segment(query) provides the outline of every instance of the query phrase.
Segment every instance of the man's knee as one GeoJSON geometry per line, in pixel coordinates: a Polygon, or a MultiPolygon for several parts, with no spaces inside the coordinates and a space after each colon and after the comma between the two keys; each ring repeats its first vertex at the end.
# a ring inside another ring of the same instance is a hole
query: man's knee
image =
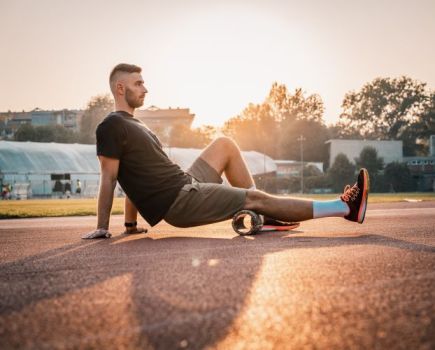
{"type": "Polygon", "coordinates": [[[259,190],[248,190],[247,192],[244,209],[258,211],[262,211],[264,206],[264,203],[268,196],[266,193],[259,190]]]}
{"type": "Polygon", "coordinates": [[[238,146],[235,141],[231,138],[226,136],[222,136],[217,138],[212,142],[214,143],[220,147],[220,148],[225,150],[228,152],[233,152],[237,150],[238,150],[238,146]]]}

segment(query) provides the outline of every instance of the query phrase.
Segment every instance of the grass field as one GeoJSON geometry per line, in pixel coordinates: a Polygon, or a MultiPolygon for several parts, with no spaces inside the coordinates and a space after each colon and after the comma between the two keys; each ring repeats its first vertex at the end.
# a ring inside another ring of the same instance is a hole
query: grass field
{"type": "MultiPolygon", "coordinates": [[[[8,200],[0,201],[0,219],[38,217],[71,216],[96,215],[97,199],[45,199],[43,200],[8,200]]],[[[435,201],[435,193],[416,193],[370,194],[369,199],[369,203],[395,202],[406,201],[435,201]]],[[[296,197],[302,197],[314,199],[325,200],[337,198],[337,194],[305,195],[293,195],[296,197]]],[[[123,214],[123,198],[115,198],[112,209],[112,214],[123,214]]]]}

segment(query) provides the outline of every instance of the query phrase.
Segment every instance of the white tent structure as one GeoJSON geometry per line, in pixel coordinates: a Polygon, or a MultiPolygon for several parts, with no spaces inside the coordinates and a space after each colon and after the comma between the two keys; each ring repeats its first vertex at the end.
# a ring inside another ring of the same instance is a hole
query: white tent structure
{"type": "MultiPolygon", "coordinates": [[[[81,196],[96,196],[99,184],[99,165],[95,145],[50,143],[0,141],[0,184],[8,184],[13,186],[13,197],[27,198],[32,196],[41,197],[62,196],[62,189],[71,186],[71,192],[75,194],[77,179],[81,182],[82,191],[81,196]]],[[[277,168],[275,162],[269,157],[257,152],[242,152],[252,175],[275,172],[277,168]]],[[[168,156],[185,171],[202,152],[198,149],[164,148],[168,156]]],[[[117,195],[121,192],[118,187],[117,195]]]]}
{"type": "MultiPolygon", "coordinates": [[[[276,172],[277,167],[273,159],[261,153],[254,151],[244,151],[242,153],[245,160],[250,171],[254,175],[258,175],[272,172],[276,172]]],[[[169,158],[179,165],[183,170],[186,170],[200,154],[202,151],[201,149],[171,148],[165,147],[164,149],[169,158]]]]}

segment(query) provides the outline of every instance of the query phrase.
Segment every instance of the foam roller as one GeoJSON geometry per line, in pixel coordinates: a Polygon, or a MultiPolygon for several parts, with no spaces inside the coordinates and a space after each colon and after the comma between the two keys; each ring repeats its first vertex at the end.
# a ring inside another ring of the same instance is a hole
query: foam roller
{"type": "Polygon", "coordinates": [[[255,234],[259,232],[263,226],[263,221],[262,217],[258,214],[250,210],[243,210],[236,213],[233,218],[232,222],[232,226],[235,232],[242,236],[247,235],[251,235],[255,234]]]}

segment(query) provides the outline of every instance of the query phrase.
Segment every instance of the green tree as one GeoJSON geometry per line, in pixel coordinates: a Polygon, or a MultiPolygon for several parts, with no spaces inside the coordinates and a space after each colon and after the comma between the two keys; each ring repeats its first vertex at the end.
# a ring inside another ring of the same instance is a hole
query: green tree
{"type": "Polygon", "coordinates": [[[383,158],[378,156],[377,150],[373,147],[368,146],[363,148],[361,152],[359,157],[355,159],[355,163],[358,168],[366,168],[371,175],[376,175],[383,169],[384,163],[383,158]]]}
{"type": "Polygon", "coordinates": [[[80,134],[73,131],[61,125],[55,125],[54,127],[53,125],[54,131],[54,142],[65,143],[78,143],[80,140],[80,134]]]}
{"type": "Polygon", "coordinates": [[[269,106],[273,120],[277,121],[277,133],[273,134],[272,144],[276,145],[275,158],[286,159],[300,159],[300,142],[297,140],[300,135],[304,136],[306,140],[303,145],[304,149],[304,159],[311,161],[323,161],[327,154],[324,144],[328,137],[327,129],[323,122],[324,106],[320,96],[316,94],[306,96],[301,88],[296,89],[293,93],[288,92],[286,86],[274,83],[268,96],[266,102],[269,106]]]}
{"type": "Polygon", "coordinates": [[[328,138],[328,131],[322,120],[324,110],[321,98],[315,94],[306,96],[302,89],[296,89],[293,94],[288,91],[285,85],[274,83],[264,102],[260,104],[249,104],[240,115],[230,119],[224,124],[223,133],[235,139],[243,150],[255,150],[266,154],[276,159],[299,159],[300,147],[297,139],[302,133],[307,140],[304,144],[304,160],[323,161],[326,154],[324,143],[328,138]]]}
{"type": "Polygon", "coordinates": [[[420,135],[422,135],[427,138],[428,138],[435,133],[435,91],[432,91],[432,92],[429,99],[427,104],[427,108],[424,111],[419,117],[419,126],[420,130],[418,131],[420,135]]]}
{"type": "Polygon", "coordinates": [[[329,181],[332,187],[335,192],[342,192],[346,184],[353,184],[355,181],[355,167],[349,160],[345,154],[339,153],[336,157],[332,166],[328,169],[328,173],[329,181]]]}
{"type": "Polygon", "coordinates": [[[376,192],[382,192],[386,190],[381,171],[383,170],[384,164],[383,158],[378,156],[377,150],[374,148],[369,146],[364,148],[361,152],[359,157],[355,159],[355,163],[358,168],[366,168],[369,173],[371,189],[376,192]]]}
{"type": "Polygon", "coordinates": [[[15,141],[35,141],[36,137],[35,128],[30,124],[26,123],[21,125],[20,126],[14,134],[14,137],[15,141]]]}
{"type": "Polygon", "coordinates": [[[415,191],[416,187],[416,182],[412,176],[410,170],[406,164],[395,162],[386,165],[384,172],[384,180],[389,190],[396,192],[402,192],[415,191]]]}
{"type": "Polygon", "coordinates": [[[303,171],[304,177],[319,176],[323,175],[322,174],[322,171],[318,169],[315,165],[310,164],[303,167],[303,171]]]}
{"type": "Polygon", "coordinates": [[[425,108],[423,112],[415,117],[413,121],[405,131],[403,134],[402,138],[404,145],[404,155],[414,155],[427,156],[429,149],[429,140],[431,135],[435,134],[435,92],[432,92],[425,102],[425,108]]]}
{"type": "Polygon", "coordinates": [[[343,111],[338,124],[342,137],[349,137],[349,135],[358,135],[358,138],[379,139],[400,139],[404,141],[405,154],[414,155],[418,150],[417,146],[419,138],[427,136],[419,134],[419,128],[424,126],[427,120],[427,114],[431,107],[431,93],[424,83],[403,76],[399,78],[377,78],[371,82],[364,85],[360,91],[347,93],[342,104],[343,111]]]}
{"type": "Polygon", "coordinates": [[[305,140],[303,144],[304,161],[317,161],[326,162],[328,157],[328,149],[325,145],[325,142],[329,139],[329,135],[327,127],[319,121],[302,119],[293,121],[292,122],[282,123],[281,131],[281,141],[279,144],[279,148],[278,157],[281,159],[287,159],[300,160],[300,149],[301,145],[298,139],[300,135],[304,136],[305,140]]]}
{"type": "Polygon", "coordinates": [[[277,137],[279,137],[278,124],[271,111],[270,107],[267,103],[257,104],[250,103],[243,111],[241,115],[230,119],[224,124],[223,131],[224,134],[233,138],[243,150],[255,150],[266,154],[272,157],[276,157],[276,147],[277,137]]]}
{"type": "Polygon", "coordinates": [[[61,125],[49,125],[37,126],[35,127],[30,124],[22,124],[15,134],[15,140],[20,141],[48,142],[69,143],[73,143],[78,141],[79,135],[61,125]]]}
{"type": "Polygon", "coordinates": [[[91,98],[85,110],[80,123],[80,141],[83,143],[94,144],[96,140],[95,132],[98,125],[108,114],[114,110],[114,102],[110,95],[100,95],[91,98]]]}
{"type": "Polygon", "coordinates": [[[44,126],[39,126],[35,127],[35,141],[40,142],[55,142],[55,130],[53,126],[49,125],[42,125],[44,126]]]}
{"type": "Polygon", "coordinates": [[[307,96],[301,88],[296,88],[293,94],[289,93],[285,85],[281,85],[276,82],[273,84],[265,102],[269,105],[275,120],[280,121],[287,121],[291,122],[297,120],[309,120],[319,122],[321,122],[323,117],[324,109],[323,103],[319,95],[315,94],[307,96]]]}
{"type": "Polygon", "coordinates": [[[179,124],[173,127],[170,134],[170,139],[169,144],[171,147],[192,148],[203,148],[209,144],[212,140],[216,132],[216,128],[209,126],[204,126],[197,128],[192,129],[184,125],[179,124]]]}

